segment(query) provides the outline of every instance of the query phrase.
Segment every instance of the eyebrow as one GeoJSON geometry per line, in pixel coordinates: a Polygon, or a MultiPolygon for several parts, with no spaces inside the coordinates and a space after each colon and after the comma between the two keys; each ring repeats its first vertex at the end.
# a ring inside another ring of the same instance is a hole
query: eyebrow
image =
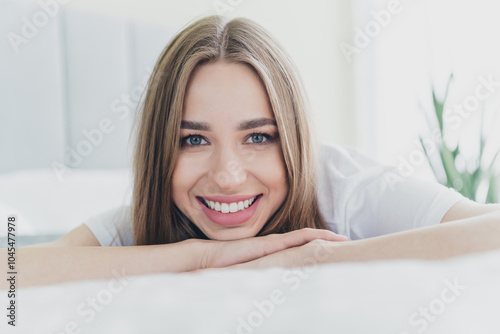
{"type": "Polygon", "coordinates": [[[210,126],[205,122],[186,121],[182,120],[181,123],[181,129],[187,129],[205,131],[210,131],[210,126]]]}
{"type": "Polygon", "coordinates": [[[242,131],[256,128],[268,125],[272,125],[276,126],[276,122],[274,119],[266,118],[257,118],[259,119],[255,119],[242,122],[238,127],[238,130],[242,131]]]}
{"type": "MultiPolygon", "coordinates": [[[[252,129],[264,126],[269,125],[277,126],[275,119],[265,118],[258,118],[256,119],[249,120],[241,122],[239,125],[237,130],[242,131],[252,129]]],[[[204,122],[191,121],[187,121],[181,120],[181,129],[187,129],[203,131],[212,131],[208,123],[204,122]]]]}

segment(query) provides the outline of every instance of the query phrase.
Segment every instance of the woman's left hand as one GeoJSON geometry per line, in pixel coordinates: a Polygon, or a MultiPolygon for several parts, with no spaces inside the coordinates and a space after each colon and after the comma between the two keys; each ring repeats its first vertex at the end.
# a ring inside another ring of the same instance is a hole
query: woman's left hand
{"type": "Polygon", "coordinates": [[[301,267],[333,262],[338,261],[337,250],[344,242],[335,242],[318,239],[301,246],[287,249],[244,263],[230,266],[225,268],[237,269],[256,268],[281,267],[291,268],[294,267],[301,267]]]}

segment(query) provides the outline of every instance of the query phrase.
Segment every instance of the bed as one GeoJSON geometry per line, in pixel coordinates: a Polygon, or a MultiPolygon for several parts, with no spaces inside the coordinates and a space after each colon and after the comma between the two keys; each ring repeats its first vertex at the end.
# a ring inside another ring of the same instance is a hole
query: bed
{"type": "Polygon", "coordinates": [[[26,288],[19,291],[18,325],[16,329],[8,328],[9,333],[213,333],[221,334],[246,333],[379,333],[387,334],[422,333],[500,333],[498,314],[500,307],[500,250],[437,261],[405,260],[358,263],[332,264],[295,269],[275,268],[252,270],[210,270],[189,274],[160,274],[122,278],[118,272],[112,280],[83,281],[43,287],[26,288]]]}

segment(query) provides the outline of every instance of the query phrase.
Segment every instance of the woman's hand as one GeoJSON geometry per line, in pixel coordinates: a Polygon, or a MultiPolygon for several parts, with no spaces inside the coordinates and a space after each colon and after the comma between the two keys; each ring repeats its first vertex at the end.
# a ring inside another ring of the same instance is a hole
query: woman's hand
{"type": "Polygon", "coordinates": [[[202,240],[203,252],[202,261],[199,266],[200,269],[215,268],[219,268],[243,264],[251,266],[265,266],[276,262],[275,266],[282,265],[279,261],[284,261],[289,254],[295,254],[298,252],[314,252],[314,245],[318,245],[323,242],[328,243],[332,243],[336,241],[346,241],[347,237],[339,235],[327,230],[306,228],[282,234],[275,234],[259,237],[255,237],[232,241],[220,241],[202,240]]]}
{"type": "Polygon", "coordinates": [[[301,246],[280,251],[272,254],[246,263],[230,266],[230,268],[262,268],[279,266],[280,267],[299,267],[324,263],[366,261],[397,259],[414,259],[437,260],[474,253],[500,249],[500,214],[497,210],[483,215],[466,218],[448,223],[364,239],[340,243],[321,240],[316,240],[301,246]]]}
{"type": "Polygon", "coordinates": [[[335,242],[317,239],[300,246],[291,248],[276,252],[270,255],[262,257],[258,259],[244,263],[230,266],[228,268],[234,269],[257,268],[280,267],[290,268],[295,267],[314,266],[319,264],[326,263],[335,262],[337,249],[343,245],[335,242]]]}

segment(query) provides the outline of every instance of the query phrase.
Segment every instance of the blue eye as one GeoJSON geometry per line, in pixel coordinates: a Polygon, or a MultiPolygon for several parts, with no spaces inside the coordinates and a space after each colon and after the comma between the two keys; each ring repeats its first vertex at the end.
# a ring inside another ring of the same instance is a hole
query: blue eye
{"type": "Polygon", "coordinates": [[[255,134],[251,134],[247,141],[247,143],[254,144],[264,144],[267,142],[272,142],[274,138],[270,135],[262,133],[253,133],[255,134]]]}
{"type": "Polygon", "coordinates": [[[262,143],[265,139],[265,137],[261,134],[254,134],[256,135],[252,135],[251,138],[254,144],[255,143],[262,143]]]}
{"type": "Polygon", "coordinates": [[[203,137],[199,135],[190,135],[181,139],[181,146],[198,146],[203,145],[207,143],[205,139],[203,139],[203,137]]]}
{"type": "Polygon", "coordinates": [[[200,145],[202,140],[199,136],[195,136],[197,137],[192,137],[188,138],[188,141],[190,145],[200,145]]]}

